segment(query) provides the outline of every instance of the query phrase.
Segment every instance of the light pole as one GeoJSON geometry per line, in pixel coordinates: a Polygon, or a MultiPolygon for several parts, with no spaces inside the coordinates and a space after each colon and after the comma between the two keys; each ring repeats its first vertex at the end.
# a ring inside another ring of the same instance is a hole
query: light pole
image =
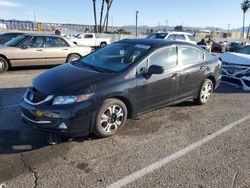
{"type": "Polygon", "coordinates": [[[136,11],[136,39],[138,36],[138,15],[139,11],[136,11]]]}
{"type": "Polygon", "coordinates": [[[228,24],[227,37],[227,41],[229,37],[229,34],[230,24],[228,24]]]}

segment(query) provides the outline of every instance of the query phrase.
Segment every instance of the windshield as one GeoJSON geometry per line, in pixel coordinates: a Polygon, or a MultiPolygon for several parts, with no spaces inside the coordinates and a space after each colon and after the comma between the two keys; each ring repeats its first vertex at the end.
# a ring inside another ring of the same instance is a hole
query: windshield
{"type": "Polygon", "coordinates": [[[152,39],[165,39],[165,38],[167,35],[167,33],[155,33],[151,34],[145,38],[152,39]]]}
{"type": "Polygon", "coordinates": [[[21,35],[11,40],[6,43],[5,44],[5,45],[10,47],[14,47],[21,43],[24,39],[28,37],[29,36],[23,35],[21,35]]]}
{"type": "Polygon", "coordinates": [[[136,61],[149,51],[150,47],[150,46],[138,44],[119,43],[115,43],[99,50],[91,54],[80,59],[80,62],[84,65],[94,67],[92,68],[101,70],[100,69],[113,72],[119,72],[123,70],[136,61]]]}

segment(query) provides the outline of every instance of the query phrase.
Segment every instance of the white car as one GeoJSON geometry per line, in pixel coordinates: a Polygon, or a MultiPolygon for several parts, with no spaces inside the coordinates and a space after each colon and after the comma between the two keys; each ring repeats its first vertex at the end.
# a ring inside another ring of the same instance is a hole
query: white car
{"type": "Polygon", "coordinates": [[[250,46],[245,46],[245,47],[239,50],[239,53],[227,52],[222,55],[220,59],[221,59],[222,63],[222,72],[223,80],[229,84],[237,86],[242,88],[242,89],[250,91],[250,46]]]}
{"type": "Polygon", "coordinates": [[[193,44],[195,44],[196,46],[197,42],[196,43],[195,38],[191,33],[183,32],[156,32],[158,33],[153,33],[147,36],[146,38],[153,39],[163,39],[176,41],[180,41],[187,42],[193,44]]]}
{"type": "Polygon", "coordinates": [[[96,48],[97,47],[104,47],[111,43],[111,39],[109,38],[97,38],[95,34],[91,33],[83,33],[85,34],[80,34],[74,37],[68,38],[70,41],[78,45],[82,45],[96,48]]]}

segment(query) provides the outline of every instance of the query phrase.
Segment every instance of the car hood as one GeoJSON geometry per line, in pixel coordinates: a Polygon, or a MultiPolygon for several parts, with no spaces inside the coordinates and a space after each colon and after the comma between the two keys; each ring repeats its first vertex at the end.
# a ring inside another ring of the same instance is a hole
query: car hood
{"type": "Polygon", "coordinates": [[[102,81],[110,76],[110,74],[97,72],[87,67],[76,67],[69,63],[54,68],[49,70],[35,78],[32,83],[33,87],[39,91],[45,94],[50,95],[61,95],[65,96],[70,95],[77,95],[96,92],[95,91],[98,86],[98,83],[101,79],[102,81]]]}
{"type": "Polygon", "coordinates": [[[246,65],[250,66],[250,55],[246,54],[236,53],[231,52],[228,52],[224,53],[221,57],[221,59],[224,63],[236,65],[246,65]]]}

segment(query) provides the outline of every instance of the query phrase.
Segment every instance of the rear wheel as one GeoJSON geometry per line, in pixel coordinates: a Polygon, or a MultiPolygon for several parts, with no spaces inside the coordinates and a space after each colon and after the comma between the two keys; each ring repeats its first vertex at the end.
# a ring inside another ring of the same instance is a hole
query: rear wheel
{"type": "Polygon", "coordinates": [[[104,47],[108,45],[107,44],[106,42],[102,42],[100,45],[101,49],[102,48],[104,47]]]}
{"type": "Polygon", "coordinates": [[[199,96],[195,99],[194,100],[195,103],[201,105],[206,104],[208,101],[210,97],[213,92],[213,83],[210,79],[206,79],[204,83],[202,85],[200,89],[199,96]]]}
{"type": "Polygon", "coordinates": [[[66,63],[78,60],[80,57],[80,56],[76,54],[73,54],[69,55],[66,61],[66,63]]]}
{"type": "Polygon", "coordinates": [[[8,62],[7,62],[4,58],[0,57],[0,73],[3,73],[8,70],[9,66],[8,62]]]}
{"type": "Polygon", "coordinates": [[[126,123],[127,117],[127,109],[125,104],[121,101],[117,99],[107,99],[100,108],[96,116],[96,118],[94,126],[94,132],[97,136],[102,137],[108,137],[113,135],[116,134],[119,129],[126,123]]]}

